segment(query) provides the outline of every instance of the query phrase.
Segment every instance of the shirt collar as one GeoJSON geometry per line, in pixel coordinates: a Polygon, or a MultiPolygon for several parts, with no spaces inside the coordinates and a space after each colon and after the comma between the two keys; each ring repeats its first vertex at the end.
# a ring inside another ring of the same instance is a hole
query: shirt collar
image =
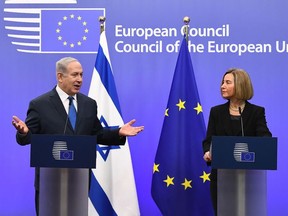
{"type": "MultiPolygon", "coordinates": [[[[56,90],[62,102],[66,101],[68,99],[69,95],[65,92],[57,85],[56,88],[56,90]]],[[[76,95],[71,96],[73,97],[76,102],[77,102],[77,98],[76,95]]]]}

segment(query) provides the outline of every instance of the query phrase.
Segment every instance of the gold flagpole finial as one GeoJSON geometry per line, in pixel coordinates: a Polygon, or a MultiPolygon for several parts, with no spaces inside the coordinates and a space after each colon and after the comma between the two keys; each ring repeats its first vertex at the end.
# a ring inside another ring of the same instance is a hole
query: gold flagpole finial
{"type": "Polygon", "coordinates": [[[183,19],[183,21],[185,25],[185,29],[184,30],[186,42],[188,43],[189,28],[190,18],[187,16],[186,15],[183,19]]]}
{"type": "Polygon", "coordinates": [[[106,20],[107,19],[103,16],[99,16],[98,21],[99,19],[100,25],[100,33],[102,33],[105,29],[104,24],[106,20]]]}

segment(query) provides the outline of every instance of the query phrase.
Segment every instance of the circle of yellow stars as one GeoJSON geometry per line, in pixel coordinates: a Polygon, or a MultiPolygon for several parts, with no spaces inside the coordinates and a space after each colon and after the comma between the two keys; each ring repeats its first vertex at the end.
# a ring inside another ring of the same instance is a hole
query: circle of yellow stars
{"type": "Polygon", "coordinates": [[[57,37],[58,41],[62,42],[62,45],[66,47],[74,48],[76,46],[81,46],[83,42],[87,40],[87,34],[89,33],[89,29],[87,27],[87,23],[86,21],[82,21],[82,17],[80,16],[79,16],[75,18],[75,16],[76,15],[72,14],[69,16],[64,16],[63,19],[58,22],[58,29],[57,27],[56,32],[58,35],[57,37]],[[61,28],[69,19],[71,20],[75,20],[81,22],[82,22],[83,29],[83,33],[84,33],[81,39],[76,42],[67,41],[61,34],[61,28]]]}
{"type": "MultiPolygon", "coordinates": [[[[172,185],[174,185],[174,181],[175,177],[170,177],[168,174],[166,178],[162,181],[166,183],[166,187],[168,187],[172,185]]],[[[192,180],[190,180],[186,178],[185,177],[184,182],[183,182],[180,184],[184,187],[184,191],[185,190],[189,188],[192,188],[192,180]]],[[[206,173],[204,170],[203,173],[201,176],[198,177],[203,179],[203,183],[207,182],[205,181],[210,181],[210,173],[206,173]]],[[[154,162],[153,169],[153,175],[156,172],[160,172],[159,169],[160,164],[155,164],[154,162]]]]}

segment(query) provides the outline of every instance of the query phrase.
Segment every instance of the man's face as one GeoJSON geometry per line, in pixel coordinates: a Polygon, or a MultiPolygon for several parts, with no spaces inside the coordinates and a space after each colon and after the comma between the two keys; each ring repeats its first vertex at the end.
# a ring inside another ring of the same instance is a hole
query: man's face
{"type": "Polygon", "coordinates": [[[77,94],[80,90],[82,83],[83,70],[81,65],[79,62],[75,61],[72,62],[68,64],[66,73],[59,73],[57,74],[58,84],[61,89],[69,95],[73,95],[77,94]]]}

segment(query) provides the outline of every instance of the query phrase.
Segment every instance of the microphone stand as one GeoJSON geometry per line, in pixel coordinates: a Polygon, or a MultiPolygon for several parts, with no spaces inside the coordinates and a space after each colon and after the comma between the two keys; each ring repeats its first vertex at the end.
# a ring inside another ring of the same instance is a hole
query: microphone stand
{"type": "Polygon", "coordinates": [[[244,136],[244,132],[243,121],[242,114],[241,107],[237,108],[239,109],[240,119],[241,128],[242,136],[244,136]]]}

